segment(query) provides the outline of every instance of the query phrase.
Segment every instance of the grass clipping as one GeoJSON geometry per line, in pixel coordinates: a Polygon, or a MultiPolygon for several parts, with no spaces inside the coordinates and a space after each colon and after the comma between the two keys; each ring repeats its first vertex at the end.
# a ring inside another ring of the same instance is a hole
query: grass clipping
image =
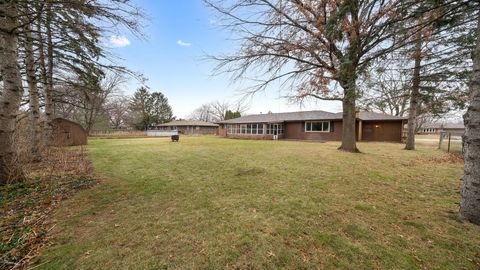
{"type": "Polygon", "coordinates": [[[45,151],[41,162],[30,165],[25,170],[28,176],[24,182],[0,186],[0,201],[1,205],[0,224],[0,269],[20,269],[25,268],[29,261],[36,256],[41,248],[49,243],[48,233],[55,225],[52,219],[52,212],[62,200],[68,198],[77,191],[90,187],[96,182],[92,174],[92,166],[83,147],[58,148],[52,147],[45,151]]]}

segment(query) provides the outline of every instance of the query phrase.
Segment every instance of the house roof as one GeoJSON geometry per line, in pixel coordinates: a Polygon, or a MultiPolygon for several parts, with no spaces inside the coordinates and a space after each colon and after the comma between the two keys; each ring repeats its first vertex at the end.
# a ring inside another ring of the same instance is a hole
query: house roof
{"type": "Polygon", "coordinates": [[[360,112],[360,120],[366,121],[383,120],[383,121],[388,120],[405,120],[409,118],[407,117],[403,117],[386,114],[384,113],[370,112],[364,111],[366,112],[360,112]]]}
{"type": "Polygon", "coordinates": [[[463,123],[427,123],[422,125],[422,128],[429,128],[446,129],[464,129],[465,127],[463,123]]]}
{"type": "MultiPolygon", "coordinates": [[[[304,111],[296,112],[274,113],[260,114],[250,115],[218,122],[224,124],[249,123],[269,123],[280,122],[297,121],[320,120],[342,120],[342,113],[334,113],[323,111],[318,110],[316,111],[304,111]]],[[[360,112],[360,119],[365,121],[382,120],[403,120],[407,118],[402,117],[394,116],[381,113],[369,112],[360,112]]]]}
{"type": "Polygon", "coordinates": [[[465,127],[463,123],[445,123],[444,125],[443,123],[443,128],[446,129],[464,129],[465,127]]]}
{"type": "Polygon", "coordinates": [[[442,127],[442,123],[426,123],[422,125],[422,128],[438,128],[438,129],[442,127]]]}
{"type": "Polygon", "coordinates": [[[194,126],[213,127],[218,127],[218,124],[211,123],[209,122],[194,120],[176,120],[166,123],[156,125],[160,127],[177,126],[194,126]]]}

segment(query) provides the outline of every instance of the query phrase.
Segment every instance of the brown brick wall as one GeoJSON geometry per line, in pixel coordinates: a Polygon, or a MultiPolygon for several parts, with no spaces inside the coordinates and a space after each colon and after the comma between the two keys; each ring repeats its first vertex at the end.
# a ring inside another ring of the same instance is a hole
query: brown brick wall
{"type": "Polygon", "coordinates": [[[305,132],[305,125],[304,127],[305,122],[286,122],[284,125],[284,138],[287,139],[310,140],[315,140],[336,141],[341,140],[342,132],[342,121],[331,121],[331,126],[333,123],[333,132],[305,132]]]}
{"type": "Polygon", "coordinates": [[[225,137],[227,136],[226,132],[225,125],[224,126],[223,124],[219,126],[218,131],[218,135],[221,136],[225,137]]]}

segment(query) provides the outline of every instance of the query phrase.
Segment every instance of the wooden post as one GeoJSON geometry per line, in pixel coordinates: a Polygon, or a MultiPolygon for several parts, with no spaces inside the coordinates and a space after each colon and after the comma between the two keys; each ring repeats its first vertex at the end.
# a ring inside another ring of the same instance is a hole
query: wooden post
{"type": "Polygon", "coordinates": [[[362,133],[363,128],[362,127],[363,125],[361,120],[359,120],[358,137],[358,141],[362,141],[363,134],[362,133]]]}
{"type": "Polygon", "coordinates": [[[451,137],[451,133],[448,133],[448,148],[447,152],[449,153],[450,151],[451,137]]]}
{"type": "Polygon", "coordinates": [[[440,133],[440,137],[439,142],[438,149],[441,149],[442,142],[443,142],[444,133],[442,130],[440,133]]]}

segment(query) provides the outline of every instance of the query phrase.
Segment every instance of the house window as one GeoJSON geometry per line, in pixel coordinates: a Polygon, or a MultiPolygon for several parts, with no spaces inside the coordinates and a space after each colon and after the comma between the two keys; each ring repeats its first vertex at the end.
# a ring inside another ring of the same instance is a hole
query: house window
{"type": "Polygon", "coordinates": [[[237,134],[238,132],[238,125],[233,125],[229,124],[231,125],[227,125],[227,133],[230,134],[237,134]]]}
{"type": "Polygon", "coordinates": [[[330,132],[330,121],[317,121],[313,122],[313,121],[311,122],[305,122],[305,132],[330,132]]]}
{"type": "Polygon", "coordinates": [[[240,133],[242,134],[246,134],[247,125],[242,124],[244,125],[240,125],[240,133]]]}
{"type": "Polygon", "coordinates": [[[257,124],[257,134],[261,134],[260,135],[264,134],[263,129],[263,124],[257,124]]]}
{"type": "Polygon", "coordinates": [[[226,126],[227,134],[247,134],[258,135],[262,135],[264,131],[263,128],[263,124],[257,123],[253,124],[248,124],[232,125],[228,125],[226,126]]]}
{"type": "Polygon", "coordinates": [[[267,134],[275,135],[279,135],[283,134],[283,124],[269,124],[267,127],[267,134]]]}

